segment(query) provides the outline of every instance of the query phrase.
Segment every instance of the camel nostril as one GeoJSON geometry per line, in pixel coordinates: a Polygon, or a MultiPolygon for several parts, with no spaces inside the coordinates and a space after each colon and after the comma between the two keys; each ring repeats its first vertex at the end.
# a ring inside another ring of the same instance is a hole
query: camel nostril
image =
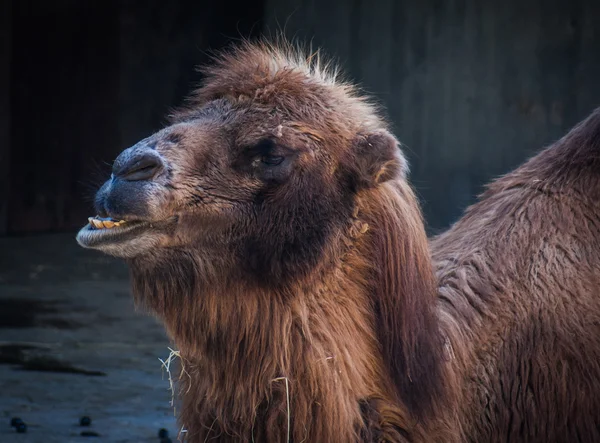
{"type": "Polygon", "coordinates": [[[158,156],[151,154],[144,154],[143,156],[134,158],[125,164],[114,173],[115,176],[124,180],[131,181],[136,181],[149,180],[155,177],[163,168],[163,164],[158,156]]]}

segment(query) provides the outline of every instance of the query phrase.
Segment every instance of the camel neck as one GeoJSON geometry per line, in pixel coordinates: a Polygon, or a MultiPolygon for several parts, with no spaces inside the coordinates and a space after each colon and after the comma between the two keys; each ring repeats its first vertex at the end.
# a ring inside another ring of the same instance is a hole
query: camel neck
{"type": "Polygon", "coordinates": [[[291,441],[356,441],[363,425],[363,409],[375,401],[394,402],[387,393],[392,392],[378,354],[377,339],[361,287],[339,272],[337,279],[329,278],[296,287],[293,293],[272,293],[231,288],[225,293],[203,294],[196,307],[193,335],[182,335],[177,325],[182,316],[169,329],[179,347],[185,369],[181,374],[182,420],[192,441],[194,435],[206,437],[211,425],[210,436],[226,433],[257,441],[287,441],[288,433],[291,441]],[[198,413],[202,416],[202,428],[198,427],[198,413]]]}

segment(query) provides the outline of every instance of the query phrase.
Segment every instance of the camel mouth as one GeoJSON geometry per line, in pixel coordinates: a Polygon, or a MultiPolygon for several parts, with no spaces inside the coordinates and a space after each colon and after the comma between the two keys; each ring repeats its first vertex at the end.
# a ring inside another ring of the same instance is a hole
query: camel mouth
{"type": "Polygon", "coordinates": [[[120,243],[127,239],[140,234],[150,227],[150,223],[142,221],[136,220],[129,221],[125,220],[116,220],[110,217],[104,218],[97,216],[88,218],[88,224],[81,229],[77,235],[77,240],[80,245],[87,248],[97,248],[103,245],[111,243],[120,243]]]}
{"type": "Polygon", "coordinates": [[[76,239],[83,248],[98,249],[105,252],[114,253],[114,248],[126,245],[148,236],[155,231],[160,231],[167,226],[172,224],[176,221],[177,217],[171,217],[167,219],[158,221],[114,219],[110,217],[103,218],[98,216],[88,218],[88,224],[83,227],[78,233],[76,239]]]}

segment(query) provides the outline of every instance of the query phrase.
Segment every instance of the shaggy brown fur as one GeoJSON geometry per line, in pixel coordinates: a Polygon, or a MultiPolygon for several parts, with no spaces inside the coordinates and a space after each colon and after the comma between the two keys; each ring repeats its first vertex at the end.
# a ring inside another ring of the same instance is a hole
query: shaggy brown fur
{"type": "Polygon", "coordinates": [[[482,197],[451,230],[432,241],[433,256],[439,279],[439,312],[457,355],[455,373],[460,374],[462,396],[459,411],[469,442],[600,442],[600,108],[565,137],[512,173],[492,183],[482,197]]]}
{"type": "Polygon", "coordinates": [[[593,441],[598,435],[600,338],[598,168],[600,114],[596,114],[571,135],[512,174],[498,181],[455,227],[432,243],[440,282],[438,291],[418,205],[405,177],[406,165],[396,141],[374,108],[350,86],[339,81],[313,57],[306,58],[286,48],[245,44],[208,67],[206,80],[185,109],[174,116],[172,125],[123,153],[116,162],[115,177],[98,192],[97,205],[100,215],[150,222],[121,234],[86,233],[79,241],[129,260],[135,297],[162,318],[182,357],[180,420],[188,441],[326,442],[593,441]],[[118,176],[140,152],[160,159],[160,168],[146,181],[118,176]]]}
{"type": "MultiPolygon", "coordinates": [[[[395,141],[370,103],[321,68],[317,60],[299,59],[297,53],[266,46],[247,46],[224,57],[207,71],[206,83],[195,95],[189,108],[174,116],[175,127],[208,117],[216,125],[235,120],[235,145],[251,150],[266,137],[305,156],[298,161],[298,174],[289,186],[262,188],[252,213],[215,245],[204,244],[202,248],[175,248],[131,259],[134,294],[161,316],[180,350],[185,369],[181,382],[182,402],[181,420],[190,441],[218,440],[319,442],[404,441],[429,435],[432,441],[449,441],[444,398],[451,398],[444,390],[452,385],[444,363],[442,338],[434,316],[435,282],[419,208],[404,178],[405,162],[395,141]]],[[[210,177],[210,188],[214,195],[219,177],[210,177]]],[[[216,193],[231,198],[230,188],[216,193]]],[[[234,177],[232,182],[241,188],[245,185],[234,177]]],[[[178,135],[190,137],[180,129],[178,135]]]]}

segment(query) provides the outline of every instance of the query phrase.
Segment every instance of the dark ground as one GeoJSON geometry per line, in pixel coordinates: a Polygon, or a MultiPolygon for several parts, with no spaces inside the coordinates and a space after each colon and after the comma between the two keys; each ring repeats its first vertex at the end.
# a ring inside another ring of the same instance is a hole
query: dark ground
{"type": "Polygon", "coordinates": [[[176,441],[177,431],[167,373],[161,369],[159,358],[166,359],[169,354],[169,343],[160,324],[154,319],[140,312],[135,312],[129,290],[127,270],[122,263],[91,251],[84,250],[77,245],[72,233],[19,238],[0,238],[0,443],[25,442],[55,443],[84,442],[90,439],[80,435],[81,431],[94,431],[101,435],[91,440],[102,442],[159,442],[157,434],[160,427],[168,428],[172,440],[176,441]],[[9,425],[10,417],[21,417],[28,425],[27,434],[17,434],[9,425]],[[91,416],[92,425],[89,429],[77,425],[82,415],[91,416]]]}

